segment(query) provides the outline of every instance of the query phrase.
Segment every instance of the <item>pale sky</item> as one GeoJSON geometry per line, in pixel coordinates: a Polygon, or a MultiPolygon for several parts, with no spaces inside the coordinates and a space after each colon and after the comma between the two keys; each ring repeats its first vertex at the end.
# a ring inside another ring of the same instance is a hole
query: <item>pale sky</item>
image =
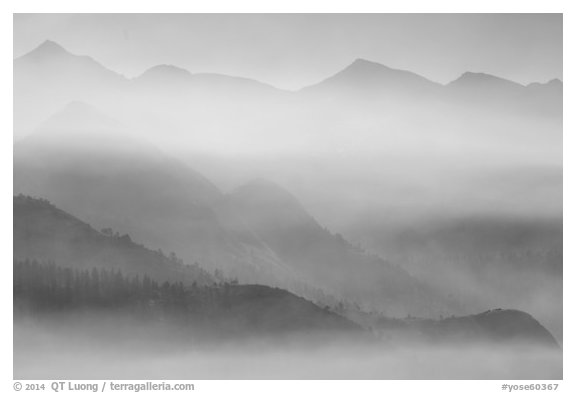
{"type": "Polygon", "coordinates": [[[466,71],[485,72],[526,84],[534,81],[545,82],[554,78],[562,79],[562,14],[63,14],[15,14],[14,19],[14,57],[21,56],[47,39],[56,41],[73,53],[89,55],[110,69],[133,78],[156,64],[172,64],[196,72],[214,72],[256,79],[281,88],[296,89],[315,83],[337,72],[359,57],[378,62],[394,68],[410,70],[437,82],[447,83],[466,71]]]}

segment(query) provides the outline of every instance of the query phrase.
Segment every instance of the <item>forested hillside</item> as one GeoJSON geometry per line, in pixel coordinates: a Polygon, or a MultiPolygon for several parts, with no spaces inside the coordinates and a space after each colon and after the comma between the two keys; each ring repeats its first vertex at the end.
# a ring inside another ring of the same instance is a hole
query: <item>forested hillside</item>
{"type": "Polygon", "coordinates": [[[361,332],[360,328],[343,317],[284,290],[258,285],[238,285],[235,281],[208,285],[199,285],[195,282],[187,286],[180,282],[157,282],[147,275],[130,277],[116,269],[94,268],[90,270],[62,267],[52,263],[42,263],[35,261],[14,261],[14,309],[16,318],[26,316],[36,318],[55,316],[54,312],[103,312],[107,314],[116,312],[123,317],[132,317],[143,322],[166,322],[187,328],[192,332],[212,335],[303,332],[322,331],[361,332]]]}

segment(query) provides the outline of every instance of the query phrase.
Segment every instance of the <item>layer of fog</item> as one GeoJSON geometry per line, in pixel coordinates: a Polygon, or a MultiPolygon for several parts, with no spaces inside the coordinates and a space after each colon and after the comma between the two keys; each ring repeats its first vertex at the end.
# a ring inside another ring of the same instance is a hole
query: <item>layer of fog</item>
{"type": "Polygon", "coordinates": [[[153,331],[143,326],[111,326],[106,329],[75,325],[53,329],[55,325],[46,326],[25,323],[14,325],[14,378],[19,379],[290,379],[562,379],[562,357],[559,351],[539,348],[498,345],[439,346],[421,345],[392,346],[385,344],[364,343],[344,340],[340,337],[318,343],[303,336],[277,340],[261,339],[226,341],[218,343],[179,338],[170,332],[153,331]]]}

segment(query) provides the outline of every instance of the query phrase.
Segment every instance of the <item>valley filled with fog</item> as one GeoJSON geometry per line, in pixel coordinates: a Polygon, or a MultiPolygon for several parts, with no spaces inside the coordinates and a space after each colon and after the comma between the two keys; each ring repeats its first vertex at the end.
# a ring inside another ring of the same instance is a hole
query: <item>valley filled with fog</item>
{"type": "Polygon", "coordinates": [[[69,326],[69,330],[59,329],[58,333],[47,327],[27,324],[15,326],[15,344],[19,350],[14,355],[15,378],[22,379],[214,379],[300,379],[304,380],[387,379],[447,380],[456,379],[536,379],[543,380],[562,379],[562,356],[557,350],[532,346],[470,345],[440,345],[400,343],[396,345],[385,343],[361,342],[340,336],[318,339],[303,336],[211,343],[188,340],[184,342],[165,335],[166,328],[155,333],[130,325],[120,327],[116,324],[108,331],[83,325],[69,326]]]}
{"type": "Polygon", "coordinates": [[[211,73],[192,73],[180,66],[159,64],[130,79],[102,65],[87,53],[72,53],[55,41],[46,41],[14,62],[14,376],[19,379],[156,379],[561,379],[563,327],[562,81],[522,84],[485,73],[465,72],[451,83],[439,84],[417,74],[364,59],[353,59],[343,70],[303,89],[291,92],[251,79],[211,73]]]}

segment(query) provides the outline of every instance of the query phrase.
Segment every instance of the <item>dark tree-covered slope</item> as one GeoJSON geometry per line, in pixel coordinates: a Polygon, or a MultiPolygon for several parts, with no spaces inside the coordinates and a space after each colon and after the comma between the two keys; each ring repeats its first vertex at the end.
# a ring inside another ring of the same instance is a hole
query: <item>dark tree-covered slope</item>
{"type": "Polygon", "coordinates": [[[169,257],[160,251],[153,251],[133,242],[129,235],[119,235],[108,231],[100,232],[45,200],[20,195],[14,197],[13,222],[14,259],[30,259],[54,261],[63,266],[84,268],[99,267],[121,269],[128,274],[146,274],[159,281],[182,281],[186,283],[210,284],[216,280],[209,273],[196,264],[186,265],[173,254],[169,257]]]}
{"type": "Polygon", "coordinates": [[[118,270],[65,268],[60,266],[32,261],[16,261],[14,265],[14,307],[17,317],[24,315],[37,317],[54,315],[55,312],[107,312],[113,314],[118,310],[123,318],[130,316],[144,322],[167,322],[169,327],[182,326],[193,331],[202,331],[217,334],[236,334],[306,332],[312,331],[331,332],[336,331],[361,333],[361,329],[349,320],[285,290],[258,285],[242,285],[223,283],[205,286],[185,285],[181,282],[161,283],[144,276],[128,277],[118,270]]]}

